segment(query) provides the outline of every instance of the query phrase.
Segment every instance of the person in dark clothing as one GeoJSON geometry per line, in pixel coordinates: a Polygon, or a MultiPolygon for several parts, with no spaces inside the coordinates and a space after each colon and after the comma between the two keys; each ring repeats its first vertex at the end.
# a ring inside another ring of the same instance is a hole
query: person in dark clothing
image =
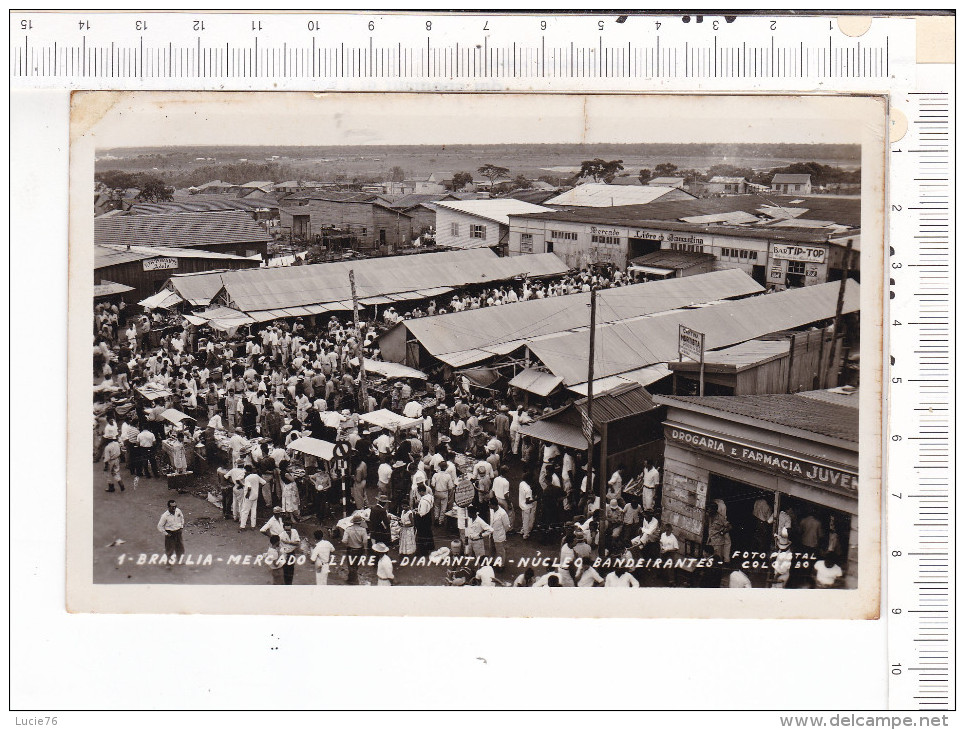
{"type": "Polygon", "coordinates": [[[249,401],[245,399],[243,407],[242,424],[246,437],[253,438],[257,436],[257,421],[258,415],[256,407],[249,401]]]}
{"type": "Polygon", "coordinates": [[[373,543],[383,543],[387,545],[391,545],[391,534],[389,517],[385,506],[389,498],[380,495],[375,505],[370,508],[370,515],[368,521],[370,535],[373,543]]]}

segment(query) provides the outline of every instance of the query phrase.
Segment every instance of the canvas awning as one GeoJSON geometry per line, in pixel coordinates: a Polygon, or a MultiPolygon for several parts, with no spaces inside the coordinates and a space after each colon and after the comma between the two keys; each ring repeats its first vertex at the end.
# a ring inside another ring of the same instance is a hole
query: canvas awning
{"type": "Polygon", "coordinates": [[[134,287],[102,279],[101,283],[94,286],[94,298],[97,298],[122,294],[134,290],[134,287]]]}
{"type": "Polygon", "coordinates": [[[386,409],[381,409],[360,415],[360,420],[373,426],[393,431],[421,426],[423,420],[416,418],[409,418],[386,409]]]}
{"type": "Polygon", "coordinates": [[[546,397],[562,383],[562,378],[533,368],[525,368],[509,382],[510,386],[530,392],[542,397],[546,397]]]}
{"type": "Polygon", "coordinates": [[[164,308],[168,309],[184,301],[185,301],[179,294],[163,288],[161,291],[142,300],[138,304],[146,309],[164,308]]]}
{"type": "Polygon", "coordinates": [[[311,455],[326,461],[331,461],[334,455],[335,444],[327,441],[310,437],[305,437],[296,440],[290,443],[288,449],[311,455]]]}
{"type": "MultiPolygon", "coordinates": [[[[553,443],[568,448],[580,450],[587,450],[587,439],[579,426],[549,418],[544,420],[540,420],[527,424],[520,425],[519,430],[521,434],[546,442],[553,443]]],[[[599,443],[600,437],[595,435],[593,443],[599,443]]]]}
{"type": "Polygon", "coordinates": [[[499,379],[500,375],[494,368],[478,367],[457,371],[458,375],[466,377],[475,385],[482,388],[488,388],[499,379]]]}
{"type": "Polygon", "coordinates": [[[183,315],[185,320],[190,324],[195,326],[199,326],[206,325],[208,321],[202,318],[193,315],[189,315],[185,314],[187,315],[183,315]]]}
{"type": "Polygon", "coordinates": [[[392,362],[378,361],[367,359],[365,361],[365,371],[375,373],[387,378],[412,378],[424,380],[428,378],[427,374],[419,370],[407,366],[392,362]]]}
{"type": "Polygon", "coordinates": [[[194,421],[195,419],[187,414],[173,408],[171,408],[162,412],[160,416],[164,419],[176,425],[187,419],[194,421]]]}
{"type": "MultiPolygon", "coordinates": [[[[646,386],[672,374],[667,364],[660,363],[653,365],[620,374],[620,375],[594,379],[594,394],[601,394],[616,387],[630,383],[635,383],[646,386]]],[[[568,390],[583,396],[587,396],[588,390],[586,382],[567,387],[568,390]]]]}
{"type": "Polygon", "coordinates": [[[150,400],[155,400],[169,397],[173,395],[171,391],[156,385],[149,383],[135,389],[144,397],[150,400]]]}

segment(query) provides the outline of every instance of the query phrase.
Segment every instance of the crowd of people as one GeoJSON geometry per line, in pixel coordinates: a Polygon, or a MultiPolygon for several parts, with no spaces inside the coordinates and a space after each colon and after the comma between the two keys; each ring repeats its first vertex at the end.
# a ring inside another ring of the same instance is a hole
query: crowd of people
{"type": "MultiPolygon", "coordinates": [[[[95,306],[94,367],[94,460],[104,462],[108,493],[125,491],[123,461],[131,478],[161,477],[164,465],[176,474],[215,474],[223,518],[237,523],[239,531],[257,529],[264,533],[272,583],[293,583],[296,554],[310,559],[317,584],[328,583],[337,543],[349,558],[347,583],[359,582],[361,556],[378,554],[377,582],[386,586],[397,580],[391,556],[433,559],[460,554],[480,559],[473,566],[444,574],[449,585],[613,586],[698,584],[715,587],[740,584],[740,577],[722,575],[728,552],[712,541],[704,548],[715,567],[690,576],[674,567],[683,556],[672,524],[659,520],[660,470],[648,460],[637,479],[622,465],[588,485],[584,453],[525,437],[520,428],[539,414],[507,398],[496,406],[477,398],[463,378],[371,382],[363,371],[364,359],[379,358],[375,337],[399,315],[387,309],[381,322],[363,319],[358,328],[333,317],[312,327],[304,321],[266,323],[246,333],[201,331],[184,320],[160,329],[164,317],[130,313],[123,303],[95,306]],[[532,569],[513,571],[508,549],[510,542],[518,547],[535,543],[558,555],[558,566],[538,576],[532,569]],[[346,444],[345,456],[326,460],[291,448],[304,437],[346,444]],[[405,428],[387,429],[368,424],[363,416],[382,407],[406,418],[405,428]],[[173,422],[163,416],[171,405],[190,417],[173,422]],[[593,568],[593,558],[612,558],[605,568],[593,568]],[[598,480],[604,480],[605,497],[601,499],[598,480]],[[315,523],[309,540],[306,523],[315,523]]],[[[624,284],[619,271],[612,278],[585,273],[562,280],[491,288],[474,295],[455,295],[449,305],[453,311],[624,284]]],[[[159,522],[167,554],[183,553],[181,510],[173,502],[159,522]]],[[[429,302],[427,315],[444,313],[429,302]]]]}

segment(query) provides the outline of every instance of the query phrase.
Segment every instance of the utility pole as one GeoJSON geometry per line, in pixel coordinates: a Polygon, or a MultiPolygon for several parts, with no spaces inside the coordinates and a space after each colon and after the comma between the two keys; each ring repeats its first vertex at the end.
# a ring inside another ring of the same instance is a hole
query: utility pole
{"type": "Polygon", "coordinates": [[[359,360],[360,371],[359,382],[359,408],[361,413],[368,412],[368,397],[363,344],[360,328],[359,311],[359,304],[356,291],[354,269],[349,270],[349,278],[353,307],[353,317],[355,334],[357,345],[357,356],[359,360]]]}
{"type": "MultiPolygon", "coordinates": [[[[593,492],[593,462],[594,440],[593,403],[593,390],[596,328],[596,315],[597,293],[596,288],[591,288],[590,295],[590,315],[589,350],[586,415],[586,421],[583,425],[584,433],[587,439],[588,448],[587,459],[587,492],[588,498],[593,492]]],[[[599,543],[598,549],[601,557],[605,554],[606,522],[605,499],[605,481],[600,479],[600,496],[599,543]]]]}
{"type": "Polygon", "coordinates": [[[842,315],[847,283],[850,276],[850,272],[853,247],[853,239],[849,238],[844,253],[843,270],[837,299],[836,310],[832,328],[830,351],[826,364],[822,358],[821,366],[823,370],[820,388],[826,388],[830,386],[829,377],[835,357],[836,342],[839,336],[840,322],[842,315]]]}

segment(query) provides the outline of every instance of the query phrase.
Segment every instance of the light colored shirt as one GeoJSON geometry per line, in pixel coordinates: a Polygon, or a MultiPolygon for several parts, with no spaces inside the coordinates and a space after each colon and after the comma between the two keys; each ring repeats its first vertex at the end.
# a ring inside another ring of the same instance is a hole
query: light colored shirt
{"type": "Polygon", "coordinates": [[[469,540],[480,540],[485,536],[494,532],[488,523],[484,521],[481,517],[477,516],[466,528],[466,535],[469,540]]]}
{"type": "Polygon", "coordinates": [[[489,587],[495,586],[495,575],[493,567],[487,564],[480,567],[476,572],[475,577],[480,580],[480,586],[489,587]]]}
{"type": "Polygon", "coordinates": [[[532,489],[525,481],[521,481],[519,485],[519,505],[522,510],[529,511],[535,508],[536,504],[534,501],[528,503],[527,500],[532,500],[533,494],[532,489]]]}
{"type": "Polygon", "coordinates": [[[501,500],[505,500],[508,496],[510,485],[509,481],[502,476],[497,476],[493,481],[492,486],[494,495],[501,500]]]}
{"type": "Polygon", "coordinates": [[[377,566],[377,578],[380,580],[394,580],[394,576],[392,562],[391,558],[387,554],[383,554],[379,560],[377,566]]]}
{"type": "Polygon", "coordinates": [[[378,481],[383,484],[390,484],[392,473],[392,466],[386,462],[379,465],[378,470],[378,481]]]}
{"type": "Polygon", "coordinates": [[[673,533],[663,533],[660,537],[660,551],[663,553],[679,550],[679,542],[673,533]]]}
{"type": "Polygon", "coordinates": [[[504,542],[507,538],[507,534],[511,529],[511,523],[505,509],[499,507],[491,513],[490,522],[491,520],[492,535],[494,542],[504,542]]]}
{"type": "Polygon", "coordinates": [[[645,487],[654,488],[659,485],[659,471],[654,467],[646,471],[645,469],[643,481],[645,487]]]}
{"type": "Polygon", "coordinates": [[[604,580],[592,565],[588,565],[584,570],[577,584],[578,587],[593,587],[598,584],[603,584],[604,580]]]}
{"type": "Polygon", "coordinates": [[[139,446],[146,448],[153,447],[156,441],[155,435],[149,430],[145,429],[138,434],[137,441],[139,446]]]}
{"type": "Polygon", "coordinates": [[[604,587],[639,587],[639,582],[634,576],[627,572],[618,575],[614,572],[610,572],[607,576],[604,582],[604,587]]]}
{"type": "Polygon", "coordinates": [[[169,510],[165,510],[161,516],[158,525],[158,531],[166,535],[168,531],[173,531],[180,530],[184,527],[185,521],[184,516],[180,508],[175,508],[173,515],[169,510]]]}
{"type": "Polygon", "coordinates": [[[728,588],[752,588],[752,584],[748,576],[741,571],[735,570],[729,575],[728,584],[728,588]]]}
{"type": "Polygon", "coordinates": [[[310,558],[314,563],[319,572],[329,565],[330,560],[335,548],[331,542],[323,539],[316,544],[311,553],[310,558]]]}
{"type": "Polygon", "coordinates": [[[828,567],[823,559],[815,564],[815,574],[816,582],[819,586],[828,587],[832,586],[836,579],[840,578],[843,574],[843,570],[840,566],[828,567]]]}
{"type": "Polygon", "coordinates": [[[245,489],[245,498],[249,501],[256,501],[258,497],[259,488],[267,482],[258,475],[256,474],[250,474],[244,479],[245,489]]]}
{"type": "Polygon", "coordinates": [[[285,532],[282,520],[276,516],[272,516],[263,526],[260,531],[269,535],[280,535],[285,532]]]}
{"type": "Polygon", "coordinates": [[[453,480],[447,470],[443,472],[437,472],[432,479],[432,484],[433,490],[439,493],[448,493],[453,487],[453,480]]]}
{"type": "Polygon", "coordinates": [[[430,494],[427,493],[420,498],[417,507],[417,512],[421,517],[432,513],[434,503],[433,498],[430,494]]]}

